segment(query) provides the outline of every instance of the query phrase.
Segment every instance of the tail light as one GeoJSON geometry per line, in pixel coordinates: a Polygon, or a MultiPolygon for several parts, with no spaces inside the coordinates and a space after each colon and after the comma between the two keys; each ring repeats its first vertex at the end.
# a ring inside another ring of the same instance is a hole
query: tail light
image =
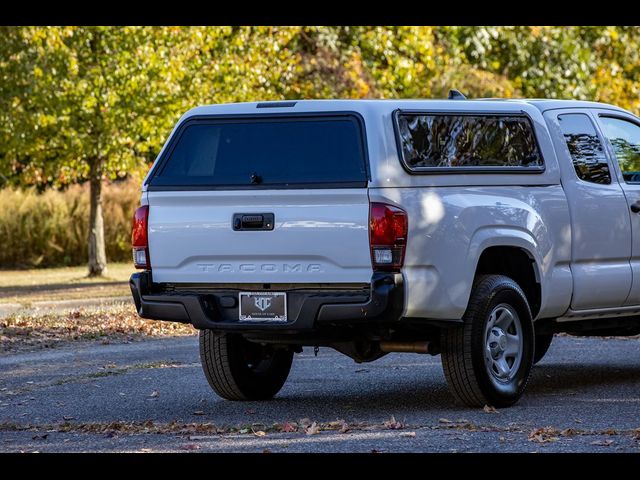
{"type": "Polygon", "coordinates": [[[393,271],[399,271],[403,266],[408,228],[408,220],[407,213],[403,210],[394,206],[382,203],[370,203],[370,243],[372,263],[374,270],[393,271]]]}
{"type": "Polygon", "coordinates": [[[149,206],[145,205],[138,208],[134,213],[132,225],[132,241],[133,259],[135,268],[144,269],[151,269],[150,264],[148,242],[148,224],[149,206]]]}

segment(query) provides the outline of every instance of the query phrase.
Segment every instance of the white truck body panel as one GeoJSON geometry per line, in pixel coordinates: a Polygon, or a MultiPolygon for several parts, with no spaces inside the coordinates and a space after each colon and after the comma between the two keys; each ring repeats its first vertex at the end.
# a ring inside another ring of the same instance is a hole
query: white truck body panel
{"type": "Polygon", "coordinates": [[[466,308],[478,260],[485,249],[494,246],[515,246],[527,251],[535,260],[542,287],[541,315],[550,316],[560,315],[567,310],[571,296],[571,273],[569,269],[571,246],[571,231],[565,196],[560,185],[523,188],[503,187],[466,187],[371,189],[371,201],[390,201],[406,209],[410,219],[416,219],[410,224],[404,270],[407,294],[405,316],[444,319],[460,319],[466,308]]]}

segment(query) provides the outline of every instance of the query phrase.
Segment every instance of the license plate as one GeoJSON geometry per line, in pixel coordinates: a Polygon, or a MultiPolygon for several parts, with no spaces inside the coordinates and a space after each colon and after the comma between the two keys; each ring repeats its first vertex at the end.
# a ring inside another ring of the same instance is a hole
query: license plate
{"type": "Polygon", "coordinates": [[[239,321],[287,322],[286,293],[282,292],[240,292],[239,297],[239,321]]]}

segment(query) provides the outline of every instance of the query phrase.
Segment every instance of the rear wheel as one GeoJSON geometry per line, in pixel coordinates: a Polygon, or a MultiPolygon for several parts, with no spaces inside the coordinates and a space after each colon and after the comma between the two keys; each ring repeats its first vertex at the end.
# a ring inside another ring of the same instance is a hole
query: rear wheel
{"type": "Polygon", "coordinates": [[[553,334],[540,334],[535,336],[535,352],[533,362],[535,364],[542,360],[545,355],[549,349],[553,339],[553,334]]]}
{"type": "Polygon", "coordinates": [[[476,279],[462,325],[442,330],[441,344],[443,369],[451,391],[458,401],[469,406],[491,405],[497,407],[505,407],[514,404],[524,392],[532,366],[534,350],[534,336],[531,315],[526,297],[516,282],[508,277],[500,275],[483,275],[476,279]]]}
{"type": "Polygon", "coordinates": [[[270,345],[265,346],[248,341],[240,335],[234,334],[216,334],[209,330],[201,330],[199,337],[201,363],[206,377],[213,390],[221,397],[230,400],[264,400],[272,398],[283,386],[288,376],[292,364],[293,354],[292,350],[277,348],[270,345]]]}

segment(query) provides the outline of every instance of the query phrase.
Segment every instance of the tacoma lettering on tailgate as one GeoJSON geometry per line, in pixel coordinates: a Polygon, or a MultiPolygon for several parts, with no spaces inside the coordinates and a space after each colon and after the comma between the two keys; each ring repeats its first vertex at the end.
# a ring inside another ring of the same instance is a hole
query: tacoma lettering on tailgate
{"type": "Polygon", "coordinates": [[[259,271],[262,272],[271,272],[298,273],[302,272],[313,273],[322,273],[323,269],[321,264],[280,264],[270,263],[260,264],[244,263],[236,266],[228,263],[217,264],[211,263],[201,263],[196,264],[197,268],[203,272],[217,272],[221,273],[242,272],[250,273],[259,271]]]}

